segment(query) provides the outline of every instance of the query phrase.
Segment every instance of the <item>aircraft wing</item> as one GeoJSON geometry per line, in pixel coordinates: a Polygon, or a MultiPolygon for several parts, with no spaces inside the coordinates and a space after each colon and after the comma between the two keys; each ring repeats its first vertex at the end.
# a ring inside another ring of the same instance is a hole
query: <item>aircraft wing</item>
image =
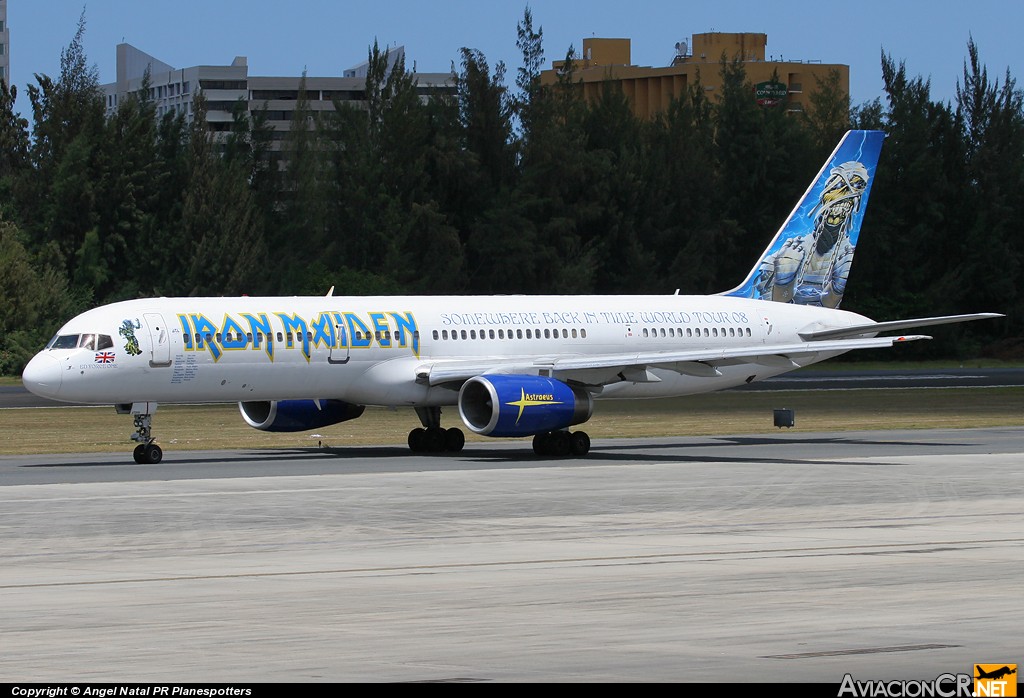
{"type": "Polygon", "coordinates": [[[903,330],[913,328],[956,323],[985,319],[1005,317],[998,313],[977,313],[972,314],[931,317],[882,322],[877,322],[834,329],[819,329],[807,328],[799,333],[802,339],[814,341],[829,339],[837,339],[894,330],[903,330]]]}
{"type": "Polygon", "coordinates": [[[923,335],[825,340],[785,344],[679,351],[659,351],[530,358],[504,358],[461,360],[441,360],[419,366],[416,372],[417,382],[432,385],[457,384],[476,376],[486,374],[514,374],[537,375],[541,372],[550,372],[563,379],[590,383],[594,371],[621,375],[620,379],[641,382],[657,381],[646,372],[650,368],[668,369],[682,374],[707,377],[720,375],[716,366],[747,363],[766,366],[796,368],[801,367],[800,359],[825,352],[843,352],[856,349],[887,348],[895,344],[931,338],[923,335]]]}

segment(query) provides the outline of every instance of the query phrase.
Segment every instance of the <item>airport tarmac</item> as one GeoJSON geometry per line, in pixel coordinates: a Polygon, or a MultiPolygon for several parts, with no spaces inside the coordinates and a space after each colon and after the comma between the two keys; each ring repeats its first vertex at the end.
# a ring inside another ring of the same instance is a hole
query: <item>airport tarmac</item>
{"type": "Polygon", "coordinates": [[[526,442],[473,445],[457,456],[412,456],[403,447],[170,453],[159,466],[131,465],[127,454],[0,457],[0,587],[3,595],[0,682],[551,681],[813,681],[839,684],[846,672],[856,679],[932,679],[943,673],[970,672],[974,663],[1021,663],[1020,610],[1024,555],[1024,427],[965,430],[809,433],[683,438],[595,440],[591,456],[581,460],[534,459],[526,442]]]}

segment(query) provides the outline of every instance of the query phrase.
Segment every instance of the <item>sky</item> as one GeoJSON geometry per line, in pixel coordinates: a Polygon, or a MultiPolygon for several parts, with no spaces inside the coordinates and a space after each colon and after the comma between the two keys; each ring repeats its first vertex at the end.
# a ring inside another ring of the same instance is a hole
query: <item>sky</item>
{"type": "MultiPolygon", "coordinates": [[[[343,70],[366,60],[369,45],[405,45],[407,62],[421,72],[447,72],[458,59],[461,46],[481,50],[491,66],[504,60],[511,88],[522,57],[516,46],[516,28],[527,2],[448,0],[436,2],[319,0],[174,0],[168,3],[137,0],[6,0],[10,33],[11,82],[19,88],[18,110],[28,119],[31,112],[24,90],[36,73],[59,75],[61,50],[71,42],[84,7],[86,20],[85,49],[89,62],[97,67],[101,84],[115,81],[115,45],[124,41],[177,68],[229,64],[235,56],[247,56],[250,76],[275,76],[340,76],[343,70]]],[[[530,0],[535,28],[542,27],[546,64],[563,58],[571,45],[579,51],[584,37],[631,38],[634,65],[668,66],[678,41],[689,41],[692,34],[712,31],[766,33],[768,56],[850,65],[851,99],[855,105],[883,96],[880,60],[882,51],[905,63],[909,75],[930,78],[933,100],[953,101],[967,55],[967,42],[972,36],[991,77],[1002,81],[1007,69],[1020,80],[1024,63],[1019,45],[1024,19],[1024,0],[849,1],[761,0],[615,0],[530,0]]]]}

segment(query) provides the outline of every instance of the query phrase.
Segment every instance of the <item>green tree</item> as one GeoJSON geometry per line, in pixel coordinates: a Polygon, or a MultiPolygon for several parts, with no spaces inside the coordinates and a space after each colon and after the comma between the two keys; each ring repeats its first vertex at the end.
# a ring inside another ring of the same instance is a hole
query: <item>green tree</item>
{"type": "Polygon", "coordinates": [[[719,230],[731,230],[735,237],[727,246],[736,251],[721,269],[727,278],[726,287],[736,284],[746,276],[752,263],[764,249],[765,241],[777,229],[801,194],[803,186],[813,175],[820,161],[810,166],[808,141],[798,119],[791,119],[778,107],[759,107],[753,96],[753,87],[747,79],[742,62],[738,60],[723,60],[721,64],[722,90],[715,108],[716,123],[715,142],[719,172],[717,179],[722,192],[720,220],[730,222],[719,230]]]}
{"type": "Polygon", "coordinates": [[[0,219],[0,375],[19,374],[32,356],[39,351],[72,308],[63,278],[57,270],[38,267],[23,243],[20,232],[14,224],[0,219]]]}
{"type": "Polygon", "coordinates": [[[963,83],[957,85],[957,112],[963,123],[966,148],[964,167],[966,179],[971,185],[969,202],[971,218],[956,236],[962,241],[957,264],[946,271],[942,288],[957,291],[960,298],[959,308],[973,307],[996,308],[1009,316],[1000,323],[1004,334],[1019,334],[1024,328],[1024,294],[1020,291],[1024,277],[1024,254],[1019,243],[1017,222],[1024,214],[1024,99],[1008,69],[1002,83],[989,79],[987,70],[980,60],[978,49],[972,38],[968,44],[968,59],[964,64],[963,83]]]}
{"type": "Polygon", "coordinates": [[[234,295],[246,293],[259,293],[265,283],[266,252],[261,219],[249,188],[247,170],[225,162],[216,154],[206,124],[205,100],[198,94],[193,103],[193,120],[189,140],[189,186],[184,199],[180,234],[174,249],[175,256],[184,270],[172,291],[176,295],[234,295]]]}
{"type": "Polygon", "coordinates": [[[850,108],[850,99],[848,93],[842,87],[839,71],[832,68],[824,79],[815,75],[816,87],[808,96],[809,109],[803,114],[817,152],[821,153],[821,158],[826,157],[845,132],[851,128],[850,108]]]}
{"type": "Polygon", "coordinates": [[[28,121],[13,110],[18,92],[13,85],[9,87],[4,80],[0,79],[0,200],[5,202],[0,208],[0,212],[9,200],[13,178],[23,173],[28,164],[29,139],[28,134],[28,121]]]}
{"type": "Polygon", "coordinates": [[[130,297],[149,291],[149,266],[145,261],[148,254],[146,232],[152,228],[152,217],[161,197],[160,163],[157,157],[157,124],[155,107],[149,99],[149,76],[147,71],[140,91],[121,100],[116,111],[106,121],[100,147],[96,155],[96,226],[88,230],[76,255],[76,281],[93,289],[97,300],[130,297]]]}
{"type": "Polygon", "coordinates": [[[730,280],[719,269],[733,253],[734,232],[721,224],[720,200],[722,188],[717,179],[716,152],[714,145],[714,111],[698,75],[696,80],[671,102],[667,110],[656,117],[646,132],[646,207],[658,211],[654,238],[648,243],[651,249],[659,251],[661,288],[679,288],[686,293],[714,293],[724,289],[721,279],[730,280]]]}
{"type": "Polygon", "coordinates": [[[90,269],[79,275],[78,264],[93,258],[89,250],[96,243],[98,218],[95,204],[100,178],[98,159],[104,126],[104,107],[95,66],[88,66],[83,47],[85,20],[83,12],[75,35],[68,47],[61,52],[61,72],[57,82],[45,75],[36,75],[37,84],[27,87],[33,112],[33,137],[30,155],[34,171],[16,186],[20,224],[30,234],[34,249],[47,249],[70,278],[85,284],[88,290],[95,276],[90,269]]]}
{"type": "Polygon", "coordinates": [[[959,202],[968,184],[963,178],[962,141],[957,119],[948,105],[931,100],[929,80],[908,76],[904,62],[897,64],[889,55],[882,53],[882,70],[887,106],[885,121],[886,139],[872,191],[869,210],[864,221],[870,233],[861,236],[844,307],[881,319],[955,311],[955,302],[951,296],[937,295],[935,285],[958,259],[959,235],[965,213],[959,202]]]}

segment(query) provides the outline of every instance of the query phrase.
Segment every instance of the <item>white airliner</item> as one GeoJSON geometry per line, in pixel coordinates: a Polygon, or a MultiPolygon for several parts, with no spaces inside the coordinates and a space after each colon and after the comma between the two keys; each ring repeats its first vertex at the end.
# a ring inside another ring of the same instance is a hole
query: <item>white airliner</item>
{"type": "Polygon", "coordinates": [[[134,414],[137,463],[158,463],[163,455],[152,434],[152,417],[159,403],[239,402],[243,419],[254,428],[273,431],[309,431],[359,417],[367,405],[413,407],[424,427],[411,430],[408,441],[413,452],[459,451],[465,436],[459,428],[441,429],[441,407],[455,405],[465,426],[477,434],[498,437],[533,437],[533,450],[542,455],[586,455],[591,444],[586,432],[567,430],[590,419],[596,398],[654,398],[714,391],[768,378],[851,350],[883,347],[927,337],[916,335],[877,337],[880,332],[1000,316],[990,313],[879,322],[839,309],[884,136],[878,131],[852,131],[846,134],[742,285],[718,296],[636,296],[334,297],[153,298],[113,303],[72,318],[27,366],[22,379],[32,393],[57,400],[115,405],[119,412],[134,414]]]}

